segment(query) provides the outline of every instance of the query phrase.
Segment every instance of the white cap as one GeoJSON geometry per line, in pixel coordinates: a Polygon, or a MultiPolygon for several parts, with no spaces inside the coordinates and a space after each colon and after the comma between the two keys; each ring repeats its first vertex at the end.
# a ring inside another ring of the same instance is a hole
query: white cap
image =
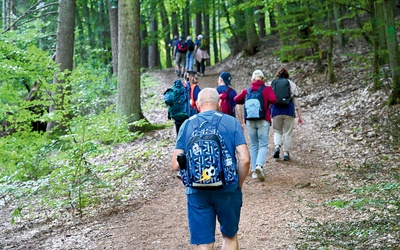
{"type": "Polygon", "coordinates": [[[203,38],[203,35],[201,34],[200,33],[197,37],[199,40],[203,38]]]}
{"type": "Polygon", "coordinates": [[[262,71],[260,70],[255,70],[252,75],[252,80],[256,78],[257,77],[265,78],[264,77],[264,75],[262,71]]]}

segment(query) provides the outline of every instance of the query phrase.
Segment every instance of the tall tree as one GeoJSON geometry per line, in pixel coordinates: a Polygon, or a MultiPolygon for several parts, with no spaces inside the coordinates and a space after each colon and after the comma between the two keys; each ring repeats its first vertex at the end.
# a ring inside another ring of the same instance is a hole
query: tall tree
{"type": "Polygon", "coordinates": [[[164,1],[159,1],[158,6],[158,7],[160,10],[160,15],[162,28],[163,32],[162,31],[164,42],[164,48],[166,52],[166,67],[168,68],[172,67],[172,60],[170,51],[171,49],[168,45],[171,38],[171,34],[170,25],[167,13],[165,6],[164,1]]]}
{"type": "Polygon", "coordinates": [[[389,52],[390,65],[392,76],[392,92],[389,98],[389,105],[393,105],[399,103],[400,103],[400,53],[399,46],[397,40],[396,34],[395,17],[395,0],[383,0],[384,8],[384,12],[386,33],[386,37],[387,45],[389,52]]]}
{"type": "MultiPolygon", "coordinates": [[[[118,27],[119,33],[118,40],[119,44],[118,67],[117,107],[117,112],[122,115],[127,117],[127,121],[130,123],[144,118],[141,108],[140,95],[140,43],[140,0],[119,0],[119,12],[118,27]]],[[[134,127],[128,128],[133,131],[134,127]]]]}
{"type": "MultiPolygon", "coordinates": [[[[72,71],[73,65],[74,46],[75,22],[75,14],[76,4],[75,0],[59,0],[59,5],[58,12],[59,16],[58,21],[57,44],[56,47],[56,63],[60,65],[60,71],[68,73],[68,72],[72,71]]],[[[52,95],[61,94],[61,99],[54,99],[58,102],[49,107],[49,112],[55,112],[63,107],[64,97],[64,93],[63,89],[60,89],[52,95]]],[[[47,131],[51,131],[56,124],[55,120],[47,123],[47,131]]],[[[57,74],[52,82],[59,83],[65,81],[58,79],[57,74]]]]}
{"type": "Polygon", "coordinates": [[[111,6],[111,1],[108,1],[109,18],[110,28],[111,43],[112,55],[112,66],[113,72],[114,74],[118,73],[118,6],[114,4],[112,5],[111,6]]]}
{"type": "Polygon", "coordinates": [[[246,53],[250,55],[254,55],[258,51],[259,41],[259,37],[256,30],[255,25],[255,21],[253,8],[249,7],[248,6],[245,10],[246,29],[247,41],[247,45],[245,49],[246,53]]]}

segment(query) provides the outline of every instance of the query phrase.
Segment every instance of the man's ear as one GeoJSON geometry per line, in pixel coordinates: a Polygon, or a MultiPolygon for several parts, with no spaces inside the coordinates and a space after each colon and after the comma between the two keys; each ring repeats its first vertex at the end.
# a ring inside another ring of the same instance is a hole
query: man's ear
{"type": "Polygon", "coordinates": [[[197,100],[196,102],[196,106],[199,111],[200,112],[201,112],[200,108],[200,104],[197,100]]]}

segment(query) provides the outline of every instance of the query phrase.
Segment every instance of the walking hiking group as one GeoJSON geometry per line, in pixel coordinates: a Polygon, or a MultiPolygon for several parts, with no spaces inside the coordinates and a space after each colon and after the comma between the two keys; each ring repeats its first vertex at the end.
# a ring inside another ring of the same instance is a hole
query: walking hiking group
{"type": "Polygon", "coordinates": [[[207,39],[201,34],[199,34],[194,42],[191,36],[187,36],[186,38],[182,35],[174,35],[174,39],[171,40],[168,45],[172,50],[172,57],[174,62],[174,66],[175,72],[178,77],[184,77],[187,71],[194,71],[194,65],[196,65],[196,69],[199,76],[203,76],[205,71],[206,64],[209,60],[210,57],[208,52],[209,48],[209,44],[207,39]]]}
{"type": "Polygon", "coordinates": [[[265,77],[262,71],[257,69],[252,73],[251,84],[238,93],[232,87],[232,75],[228,72],[221,72],[218,78],[218,86],[201,90],[197,82],[199,75],[196,71],[187,71],[184,83],[179,78],[174,82],[173,86],[164,93],[164,100],[168,108],[168,117],[175,121],[177,137],[171,163],[172,169],[178,172],[178,176],[186,188],[187,202],[187,213],[191,244],[196,245],[196,249],[214,249],[216,219],[218,219],[223,240],[223,249],[238,249],[239,244],[237,235],[243,198],[241,189],[250,169],[252,179],[265,180],[264,168],[268,153],[268,144],[269,134],[271,123],[274,133],[274,147],[273,158],[278,159],[283,150],[283,161],[290,161],[290,150],[294,125],[294,119],[298,117],[298,124],[302,125],[302,116],[298,96],[299,92],[296,84],[289,79],[289,74],[286,68],[280,68],[275,75],[275,79],[269,84],[265,84],[265,77]],[[244,134],[246,130],[249,137],[249,149],[244,134]],[[238,105],[244,105],[242,117],[238,105]]]}

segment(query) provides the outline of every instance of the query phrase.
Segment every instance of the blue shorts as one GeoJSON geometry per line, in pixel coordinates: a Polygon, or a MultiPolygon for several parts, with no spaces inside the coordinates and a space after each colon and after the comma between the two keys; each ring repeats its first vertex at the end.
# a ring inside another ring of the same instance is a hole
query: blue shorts
{"type": "Polygon", "coordinates": [[[188,220],[190,235],[190,244],[207,244],[215,242],[215,235],[216,219],[217,217],[220,224],[220,230],[223,235],[229,238],[235,236],[239,228],[240,214],[242,203],[242,191],[240,188],[236,188],[233,192],[214,192],[187,194],[187,204],[188,220]]]}

